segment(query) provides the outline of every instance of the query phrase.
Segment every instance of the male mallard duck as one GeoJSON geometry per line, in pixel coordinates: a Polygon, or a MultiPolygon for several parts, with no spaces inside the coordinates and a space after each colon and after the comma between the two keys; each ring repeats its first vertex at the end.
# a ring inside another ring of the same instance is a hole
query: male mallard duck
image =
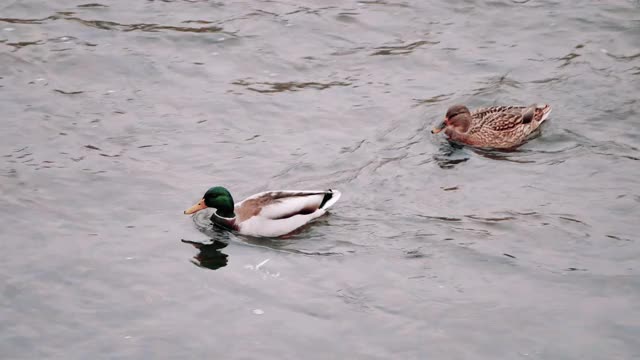
{"type": "Polygon", "coordinates": [[[477,109],[472,114],[465,105],[455,105],[449,108],[443,122],[431,131],[436,134],[445,129],[445,132],[451,141],[477,147],[500,149],[509,149],[514,148],[524,143],[550,114],[552,108],[548,105],[535,105],[527,106],[497,106],[477,109]]]}
{"type": "Polygon", "coordinates": [[[234,205],[233,199],[228,190],[223,187],[213,187],[208,189],[201,200],[195,205],[184,211],[184,214],[193,214],[208,207],[216,209],[210,219],[213,223],[248,236],[276,237],[288,234],[306,224],[312,220],[325,214],[328,208],[338,201],[342,193],[336,190],[314,191],[273,191],[263,192],[253,195],[234,205]]]}

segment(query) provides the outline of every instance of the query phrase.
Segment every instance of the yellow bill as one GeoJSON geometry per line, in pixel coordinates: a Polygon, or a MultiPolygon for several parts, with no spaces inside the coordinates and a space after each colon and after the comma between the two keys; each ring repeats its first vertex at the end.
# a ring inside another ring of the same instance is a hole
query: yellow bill
{"type": "Polygon", "coordinates": [[[203,209],[207,208],[207,206],[205,203],[204,199],[201,199],[199,202],[183,212],[188,215],[193,214],[203,209]]]}
{"type": "Polygon", "coordinates": [[[441,124],[432,129],[431,133],[433,134],[437,134],[446,128],[446,118],[441,124]]]}

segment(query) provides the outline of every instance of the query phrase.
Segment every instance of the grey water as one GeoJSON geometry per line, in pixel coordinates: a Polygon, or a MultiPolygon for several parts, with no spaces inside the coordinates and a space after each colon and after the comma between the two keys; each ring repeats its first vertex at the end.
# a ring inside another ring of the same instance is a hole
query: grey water
{"type": "Polygon", "coordinates": [[[640,1],[465,0],[247,1],[3,0],[0,4],[0,353],[1,359],[636,359],[640,356],[640,1]],[[204,213],[191,218],[181,213],[213,185],[227,186],[237,201],[261,190],[338,188],[344,194],[330,213],[291,237],[273,240],[248,238],[209,228],[204,213]],[[554,110],[540,136],[514,152],[480,152],[452,145],[428,132],[455,102],[474,106],[550,103],[554,110]]]}

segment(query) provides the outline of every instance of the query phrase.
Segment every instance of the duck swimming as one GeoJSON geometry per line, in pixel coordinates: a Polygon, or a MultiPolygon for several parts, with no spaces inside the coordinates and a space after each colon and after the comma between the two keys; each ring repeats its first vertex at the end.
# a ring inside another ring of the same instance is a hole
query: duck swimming
{"type": "Polygon", "coordinates": [[[207,190],[201,200],[195,205],[184,211],[184,214],[193,214],[206,208],[211,208],[215,210],[210,220],[217,225],[244,235],[263,237],[276,237],[288,234],[315,219],[325,214],[328,208],[337,202],[341,195],[340,191],[334,190],[306,191],[288,190],[262,192],[251,196],[240,202],[235,204],[229,191],[225,187],[216,186],[207,190]]]}
{"type": "Polygon", "coordinates": [[[431,131],[434,135],[444,130],[450,141],[481,148],[504,149],[512,149],[521,145],[529,139],[550,114],[552,108],[547,104],[540,105],[535,104],[530,106],[497,106],[478,109],[471,113],[465,105],[454,105],[449,108],[443,122],[431,131]]]}

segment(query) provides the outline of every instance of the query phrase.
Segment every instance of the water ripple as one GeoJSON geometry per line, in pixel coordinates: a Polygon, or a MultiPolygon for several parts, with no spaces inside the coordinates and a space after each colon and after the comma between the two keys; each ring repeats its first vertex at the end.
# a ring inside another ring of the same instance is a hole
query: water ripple
{"type": "Polygon", "coordinates": [[[422,40],[403,45],[393,46],[384,46],[375,48],[375,51],[370,56],[387,55],[399,55],[410,54],[416,49],[424,45],[432,45],[440,43],[437,41],[430,41],[422,40]]]}
{"type": "Polygon", "coordinates": [[[324,83],[312,81],[310,82],[297,82],[293,81],[287,82],[258,82],[260,81],[253,82],[241,79],[232,82],[232,84],[244,87],[251,91],[262,93],[276,93],[292,91],[297,91],[305,89],[325,90],[334,87],[344,87],[352,85],[352,82],[340,81],[333,81],[324,83]]]}
{"type": "Polygon", "coordinates": [[[70,13],[62,13],[60,12],[55,15],[39,19],[0,18],[0,22],[19,24],[42,24],[49,20],[55,21],[60,20],[76,22],[86,26],[103,30],[111,30],[127,32],[137,31],[148,32],[156,32],[169,31],[189,33],[218,33],[223,32],[229,35],[234,35],[233,33],[225,32],[223,28],[219,26],[188,27],[164,25],[153,23],[141,23],[127,24],[104,20],[88,20],[73,16],[69,16],[70,13]]]}

